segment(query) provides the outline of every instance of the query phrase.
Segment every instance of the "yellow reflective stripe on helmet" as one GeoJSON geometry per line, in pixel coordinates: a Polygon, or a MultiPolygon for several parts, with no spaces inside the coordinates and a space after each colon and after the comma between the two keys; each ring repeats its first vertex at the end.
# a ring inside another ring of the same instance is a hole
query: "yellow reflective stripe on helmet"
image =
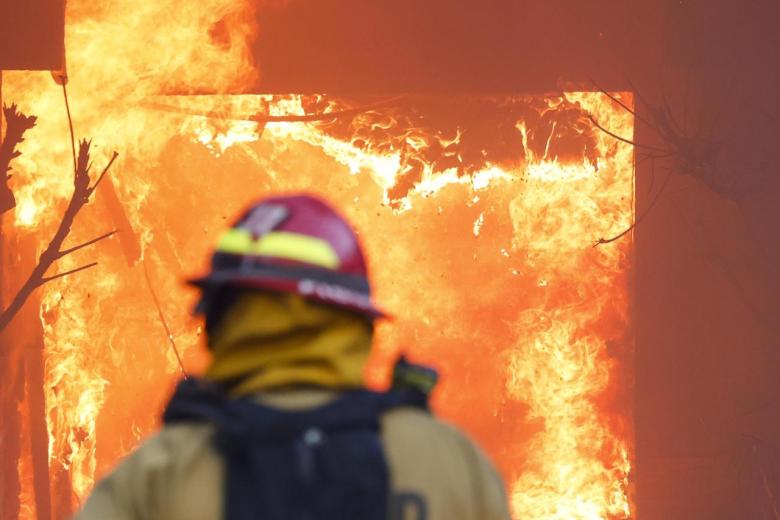
{"type": "Polygon", "coordinates": [[[338,256],[328,242],[322,239],[296,233],[278,231],[269,233],[263,236],[258,240],[254,240],[251,233],[243,229],[238,228],[230,230],[223,235],[217,246],[217,251],[228,253],[276,257],[291,260],[304,262],[332,269],[339,267],[340,262],[338,256]]]}

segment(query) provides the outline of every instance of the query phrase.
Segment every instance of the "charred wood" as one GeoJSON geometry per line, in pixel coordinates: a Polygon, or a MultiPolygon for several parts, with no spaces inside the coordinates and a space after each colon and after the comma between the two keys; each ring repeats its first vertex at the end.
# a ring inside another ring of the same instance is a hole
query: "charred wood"
{"type": "Polygon", "coordinates": [[[106,178],[99,188],[101,199],[103,200],[112,220],[113,227],[117,230],[117,236],[124,256],[129,267],[133,266],[141,259],[141,248],[139,239],[134,230],[115,188],[114,184],[111,178],[106,178]]]}
{"type": "Polygon", "coordinates": [[[51,520],[51,493],[49,475],[49,443],[45,391],[44,340],[39,319],[36,319],[37,324],[36,336],[33,340],[32,348],[26,348],[26,385],[27,407],[29,414],[30,452],[31,457],[35,497],[36,519],[41,520],[51,520]]]}
{"type": "Polygon", "coordinates": [[[18,145],[24,141],[24,135],[26,131],[34,127],[37,119],[35,116],[28,116],[19,111],[16,105],[3,106],[3,112],[6,123],[6,131],[0,146],[0,215],[16,207],[16,200],[9,186],[10,175],[10,162],[21,154],[17,149],[18,145]]]}

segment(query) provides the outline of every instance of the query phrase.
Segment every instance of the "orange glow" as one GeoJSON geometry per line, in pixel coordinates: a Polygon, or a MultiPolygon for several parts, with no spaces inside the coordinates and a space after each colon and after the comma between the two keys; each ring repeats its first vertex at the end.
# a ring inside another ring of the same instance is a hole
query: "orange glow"
{"type": "MultiPolygon", "coordinates": [[[[158,426],[158,414],[180,371],[149,290],[152,285],[186,365],[193,371],[204,364],[199,324],[187,314],[194,297],[179,280],[204,268],[209,249],[230,219],[251,200],[272,192],[307,190],[331,199],[357,227],[369,255],[378,301],[396,317],[378,328],[377,349],[366,374],[373,386],[385,383],[387,363],[401,350],[440,368],[444,375],[435,404],[440,415],[461,425],[487,449],[505,476],[515,518],[543,520],[620,519],[631,517],[630,471],[632,458],[630,297],[631,237],[594,248],[595,240],[622,232],[633,219],[633,149],[590,127],[587,113],[620,135],[632,136],[633,118],[604,95],[593,93],[476,99],[479,109],[463,124],[440,115],[466,110],[462,97],[418,97],[341,122],[258,124],[151,108],[157,103],[228,114],[301,114],[306,110],[335,110],[352,102],[317,96],[163,96],[167,91],[237,90],[255,75],[243,43],[253,32],[250,8],[230,0],[208,0],[197,4],[173,0],[142,3],[120,0],[103,3],[68,1],[69,91],[77,134],[95,138],[97,169],[113,148],[122,155],[110,176],[133,230],[121,229],[122,239],[139,244],[143,259],[129,258],[118,236],[63,260],[60,272],[97,259],[98,267],[44,286],[40,313],[45,339],[47,421],[52,479],[70,484],[70,508],[78,507],[96,480],[158,426]],[[481,136],[495,129],[470,126],[486,106],[505,124],[501,139],[481,136]],[[175,27],[159,27],[169,12],[177,12],[175,27]]],[[[46,73],[5,73],[4,97],[41,118],[23,145],[13,185],[18,201],[14,233],[39,237],[42,249],[72,188],[67,127],[60,91],[46,73]]],[[[100,191],[77,221],[70,239],[75,245],[117,227],[100,191]]],[[[35,518],[28,462],[21,460],[23,518],[35,518]]],[[[630,106],[630,94],[617,94],[630,106]]]]}

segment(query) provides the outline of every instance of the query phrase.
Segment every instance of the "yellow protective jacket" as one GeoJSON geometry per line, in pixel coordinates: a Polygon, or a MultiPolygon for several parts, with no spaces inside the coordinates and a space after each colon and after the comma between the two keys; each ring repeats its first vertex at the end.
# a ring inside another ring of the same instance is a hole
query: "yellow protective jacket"
{"type": "MultiPolygon", "coordinates": [[[[501,479],[482,452],[459,431],[417,408],[403,407],[390,410],[381,417],[381,434],[390,471],[392,500],[401,505],[401,512],[389,520],[509,520],[507,501],[501,479]],[[420,510],[419,500],[405,501],[403,497],[416,496],[423,498],[425,515],[420,510]]],[[[75,520],[219,520],[223,518],[223,462],[212,446],[213,427],[207,425],[177,424],[165,427],[121,463],[114,471],[99,483],[75,520]]],[[[334,391],[308,388],[257,393],[258,400],[267,405],[290,410],[304,409],[325,404],[337,395],[334,391]]]]}

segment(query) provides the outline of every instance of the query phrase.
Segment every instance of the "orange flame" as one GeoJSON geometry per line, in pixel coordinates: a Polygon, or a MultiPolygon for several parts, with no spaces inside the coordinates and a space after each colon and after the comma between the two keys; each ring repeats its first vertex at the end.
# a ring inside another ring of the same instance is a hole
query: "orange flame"
{"type": "MultiPolygon", "coordinates": [[[[506,154],[488,154],[492,139],[454,123],[434,128],[412,125],[402,109],[369,111],[343,123],[257,123],[154,110],[154,101],[233,113],[301,114],[311,106],[334,111],[342,102],[315,96],[162,96],[173,89],[184,93],[239,88],[254,76],[245,41],[254,33],[249,3],[215,0],[195,4],[181,0],[139,4],[126,0],[96,3],[68,1],[69,88],[77,133],[93,136],[101,150],[119,149],[124,158],[110,175],[133,230],[119,230],[124,240],[138,241],[145,265],[129,265],[116,238],[67,258],[58,266],[61,272],[97,258],[100,266],[43,287],[40,319],[44,327],[50,461],[67,471],[75,508],[99,477],[157,426],[156,416],[179,371],[146,282],[146,268],[174,339],[189,366],[203,364],[198,323],[185,314],[192,297],[178,282],[184,274],[197,271],[226,220],[253,197],[272,191],[312,190],[336,202],[360,230],[372,265],[378,299],[396,315],[395,321],[378,326],[376,355],[367,371],[373,385],[386,381],[385,362],[402,349],[442,367],[445,376],[435,404],[442,415],[462,425],[488,449],[507,479],[514,516],[532,519],[614,519],[630,517],[631,421],[626,392],[630,390],[629,273],[631,265],[631,238],[593,248],[595,239],[624,231],[633,219],[633,149],[589,127],[586,112],[621,135],[632,135],[633,118],[602,94],[573,93],[545,98],[501,98],[487,101],[494,107],[519,107],[506,128],[506,154]]],[[[41,118],[24,145],[13,187],[17,194],[16,233],[47,237],[72,186],[68,171],[69,139],[59,91],[45,74],[6,74],[6,96],[41,118]]],[[[79,244],[113,228],[112,215],[99,199],[79,217],[70,240],[79,244]]],[[[35,518],[27,469],[21,466],[25,517],[35,518]]]]}

